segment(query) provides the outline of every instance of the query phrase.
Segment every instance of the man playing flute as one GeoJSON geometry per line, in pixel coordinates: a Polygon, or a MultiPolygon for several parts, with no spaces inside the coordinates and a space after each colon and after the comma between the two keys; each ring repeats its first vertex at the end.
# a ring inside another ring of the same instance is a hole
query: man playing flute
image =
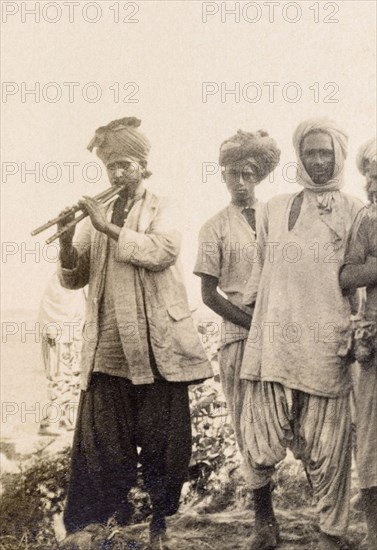
{"type": "Polygon", "coordinates": [[[60,279],[63,286],[75,289],[89,284],[86,319],[86,326],[81,365],[82,392],[73,446],[70,480],[64,518],[67,531],[72,532],[92,523],[105,523],[113,515],[120,524],[126,524],[133,513],[126,496],[137,480],[137,462],[141,463],[145,487],[151,499],[153,513],[150,528],[150,548],[170,548],[166,536],[166,518],[177,511],[182,486],[186,478],[191,452],[191,434],[188,385],[212,376],[212,371],[191,318],[184,286],[176,264],[180,248],[180,234],[173,225],[171,207],[166,199],[159,198],[144,188],[144,181],[150,174],[147,170],[147,159],[150,147],[149,142],[139,129],[140,121],[135,118],[123,118],[98,129],[88,148],[94,149],[105,166],[112,186],[124,182],[124,191],[107,207],[85,197],[80,203],[89,215],[83,226],[77,244],[73,246],[73,229],[60,237],[60,279]]]}

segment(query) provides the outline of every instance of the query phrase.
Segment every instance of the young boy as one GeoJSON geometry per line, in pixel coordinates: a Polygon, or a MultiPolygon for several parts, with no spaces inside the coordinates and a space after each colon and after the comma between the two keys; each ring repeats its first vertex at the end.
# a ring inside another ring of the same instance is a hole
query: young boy
{"type": "Polygon", "coordinates": [[[205,223],[200,232],[198,254],[194,273],[201,277],[201,287],[203,303],[223,318],[220,345],[220,374],[227,405],[231,413],[237,442],[242,453],[243,446],[240,429],[243,395],[242,386],[239,376],[245,343],[251,323],[252,310],[242,304],[244,287],[256,262],[256,235],[258,218],[261,206],[257,201],[255,195],[255,187],[279,164],[280,152],[274,140],[264,131],[259,131],[254,134],[240,130],[221,145],[219,162],[222,168],[222,175],[231,196],[231,203],[205,223]]]}

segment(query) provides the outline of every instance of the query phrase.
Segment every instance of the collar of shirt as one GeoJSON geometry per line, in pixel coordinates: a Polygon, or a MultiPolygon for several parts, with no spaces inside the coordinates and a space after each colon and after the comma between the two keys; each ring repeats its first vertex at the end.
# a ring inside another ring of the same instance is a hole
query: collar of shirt
{"type": "Polygon", "coordinates": [[[230,206],[240,213],[245,210],[248,209],[256,210],[258,206],[258,200],[255,200],[253,204],[251,206],[245,205],[237,205],[232,202],[231,201],[230,206]]]}

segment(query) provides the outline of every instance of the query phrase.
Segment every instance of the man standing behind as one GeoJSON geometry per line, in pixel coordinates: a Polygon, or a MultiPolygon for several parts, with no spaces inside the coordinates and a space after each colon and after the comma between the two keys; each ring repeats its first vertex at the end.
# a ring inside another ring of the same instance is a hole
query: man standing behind
{"type": "Polygon", "coordinates": [[[144,483],[152,502],[152,519],[150,527],[151,548],[167,548],[165,517],[177,512],[182,485],[186,479],[191,452],[191,429],[187,384],[211,377],[212,371],[192,321],[183,283],[176,265],[180,244],[180,234],[173,225],[173,214],[166,200],[159,198],[144,188],[144,179],[150,175],[147,169],[149,142],[139,130],[140,122],[137,118],[123,118],[98,129],[88,148],[94,148],[105,166],[112,185],[124,184],[124,189],[110,206],[106,207],[88,197],[80,203],[89,215],[76,245],[72,245],[73,231],[61,236],[60,279],[66,288],[80,288],[89,283],[86,321],[82,359],[82,392],[72,453],[71,476],[64,518],[67,531],[72,532],[91,523],[105,523],[114,514],[119,524],[126,524],[133,512],[126,496],[137,480],[137,462],[141,463],[144,483]]]}
{"type": "Polygon", "coordinates": [[[295,131],[293,139],[298,161],[298,181],[305,189],[297,194],[274,197],[267,203],[258,235],[261,264],[260,277],[252,277],[244,301],[250,304],[256,300],[254,316],[246,346],[240,377],[247,379],[242,420],[242,428],[247,458],[250,464],[255,501],[255,530],[249,546],[250,550],[273,549],[277,544],[277,524],[273,509],[270,485],[275,465],[285,457],[287,446],[292,449],[296,457],[303,459],[317,499],[321,531],[319,549],[324,550],[338,550],[348,525],[351,456],[351,423],[349,405],[351,382],[350,372],[337,355],[342,331],[348,326],[350,311],[348,302],[342,295],[338,278],[349,230],[363,203],[341,192],[344,164],[347,153],[347,135],[333,122],[326,119],[312,119],[301,123],[295,131]]]}
{"type": "Polygon", "coordinates": [[[364,331],[369,333],[369,341],[365,342],[366,355],[363,359],[359,358],[360,366],[358,381],[356,387],[357,462],[362,504],[366,516],[368,531],[368,549],[372,550],[377,548],[377,349],[376,342],[377,312],[377,143],[375,138],[367,142],[361,147],[358,155],[357,164],[360,171],[366,178],[366,189],[369,201],[369,205],[360,212],[352,227],[346,255],[345,264],[340,273],[340,283],[342,288],[352,290],[359,287],[367,286],[367,298],[365,308],[365,316],[364,331]]]}
{"type": "Polygon", "coordinates": [[[194,273],[201,277],[202,298],[205,305],[223,318],[220,342],[220,374],[227,405],[231,413],[237,442],[242,452],[243,447],[240,429],[240,421],[243,392],[243,386],[239,377],[245,343],[250,326],[252,309],[243,305],[243,294],[245,286],[256,259],[256,231],[261,205],[256,201],[255,188],[279,163],[280,153],[274,140],[264,131],[259,131],[254,134],[240,130],[221,145],[219,162],[222,168],[222,175],[231,196],[231,203],[205,223],[200,232],[198,254],[194,273]],[[218,289],[225,295],[219,294],[218,289]]]}
{"type": "MultiPolygon", "coordinates": [[[[41,421],[39,435],[58,435],[74,429],[79,398],[79,376],[82,341],[82,331],[84,319],[86,297],[83,289],[76,291],[63,288],[60,283],[56,272],[50,279],[42,297],[39,312],[39,321],[41,328],[41,337],[43,361],[48,384],[48,397],[52,404],[58,407],[58,420],[54,421],[48,413],[41,421]]],[[[56,407],[53,407],[53,415],[56,420],[56,407]]]]}

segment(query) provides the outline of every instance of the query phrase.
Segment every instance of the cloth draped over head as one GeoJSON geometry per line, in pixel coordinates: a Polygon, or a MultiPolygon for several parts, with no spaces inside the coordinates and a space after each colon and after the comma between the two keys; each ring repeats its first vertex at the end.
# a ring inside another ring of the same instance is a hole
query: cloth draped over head
{"type": "Polygon", "coordinates": [[[297,128],[293,136],[293,144],[297,153],[298,167],[297,173],[298,179],[298,183],[306,188],[318,193],[323,193],[327,191],[333,191],[338,190],[344,185],[344,163],[347,156],[348,135],[333,121],[326,118],[312,118],[301,123],[297,128]],[[332,178],[325,184],[321,185],[317,185],[312,181],[303,164],[301,158],[301,147],[304,139],[308,134],[314,132],[323,132],[331,136],[334,149],[335,161],[335,166],[332,178]]]}
{"type": "Polygon", "coordinates": [[[279,162],[280,158],[280,152],[274,139],[270,138],[267,132],[260,130],[254,133],[238,130],[237,134],[224,141],[220,146],[219,163],[222,166],[231,163],[236,163],[248,158],[252,158],[258,174],[259,181],[263,180],[271,172],[275,169],[279,162]]]}
{"type": "Polygon", "coordinates": [[[122,158],[127,158],[133,160],[146,162],[150,149],[150,144],[147,138],[138,129],[141,123],[140,120],[134,117],[126,117],[121,119],[115,120],[106,125],[97,129],[93,138],[87,147],[90,152],[96,146],[96,154],[102,161],[106,165],[122,158]]]}
{"type": "Polygon", "coordinates": [[[365,175],[365,161],[373,162],[377,162],[377,138],[372,138],[362,145],[359,150],[357,156],[356,161],[357,167],[362,175],[365,175]]]}
{"type": "Polygon", "coordinates": [[[344,186],[344,166],[347,155],[348,136],[342,128],[335,122],[326,118],[313,118],[302,122],[295,131],[293,137],[293,143],[296,152],[298,165],[297,170],[297,179],[298,183],[308,190],[316,193],[317,201],[317,207],[322,212],[321,220],[328,225],[334,233],[335,239],[335,246],[340,247],[345,238],[345,226],[344,215],[342,211],[339,190],[344,186]],[[325,184],[318,185],[314,183],[307,172],[301,159],[301,149],[304,138],[312,132],[322,132],[327,134],[331,137],[334,150],[335,163],[333,177],[325,184]]]}

